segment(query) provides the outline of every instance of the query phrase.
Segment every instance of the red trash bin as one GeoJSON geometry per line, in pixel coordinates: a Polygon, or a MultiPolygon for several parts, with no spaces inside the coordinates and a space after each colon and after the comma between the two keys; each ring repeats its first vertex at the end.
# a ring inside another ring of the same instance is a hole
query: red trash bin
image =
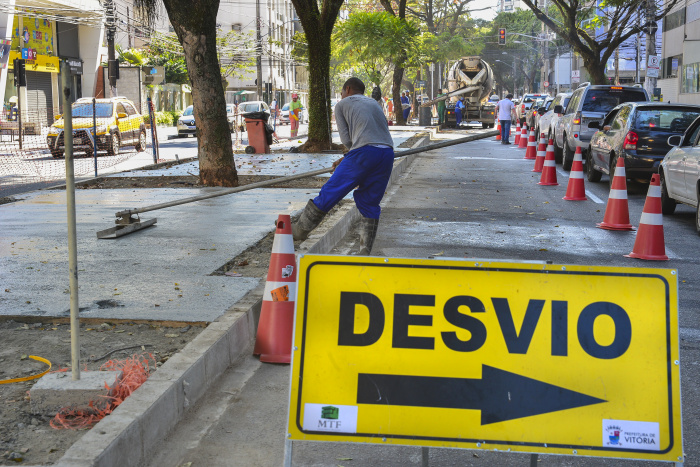
{"type": "Polygon", "coordinates": [[[270,154],[270,149],[269,142],[271,139],[271,133],[268,138],[267,123],[270,114],[264,112],[251,112],[243,114],[246,125],[246,130],[248,134],[248,145],[245,150],[247,154],[270,154]]]}

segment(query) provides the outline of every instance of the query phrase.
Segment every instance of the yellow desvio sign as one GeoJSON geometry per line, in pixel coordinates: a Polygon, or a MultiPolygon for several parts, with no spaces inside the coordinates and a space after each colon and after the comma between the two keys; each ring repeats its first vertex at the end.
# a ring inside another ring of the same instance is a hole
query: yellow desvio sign
{"type": "Polygon", "coordinates": [[[677,292],[677,278],[675,270],[510,263],[307,255],[300,258],[289,420],[290,439],[398,444],[677,461],[682,461],[677,292]]]}

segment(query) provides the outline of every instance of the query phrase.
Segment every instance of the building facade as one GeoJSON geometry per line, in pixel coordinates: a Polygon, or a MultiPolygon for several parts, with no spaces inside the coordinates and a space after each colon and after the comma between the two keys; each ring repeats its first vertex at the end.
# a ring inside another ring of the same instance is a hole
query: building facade
{"type": "Polygon", "coordinates": [[[99,63],[99,50],[102,40],[104,11],[98,0],[3,0],[9,2],[0,11],[0,40],[11,41],[8,64],[0,71],[0,100],[3,104],[2,120],[13,118],[11,110],[14,104],[20,104],[23,123],[27,122],[26,131],[39,131],[53,122],[53,116],[59,112],[62,101],[60,90],[61,74],[61,63],[66,62],[71,66],[70,87],[74,99],[85,95],[93,95],[99,63]],[[14,58],[24,58],[26,62],[26,86],[17,88],[14,83],[14,71],[13,62],[14,58]]]}
{"type": "Polygon", "coordinates": [[[684,2],[679,2],[669,14],[663,19],[662,28],[663,39],[660,53],[661,59],[661,67],[659,79],[656,84],[660,88],[664,101],[696,104],[700,104],[700,20],[700,0],[688,0],[684,2]]]}

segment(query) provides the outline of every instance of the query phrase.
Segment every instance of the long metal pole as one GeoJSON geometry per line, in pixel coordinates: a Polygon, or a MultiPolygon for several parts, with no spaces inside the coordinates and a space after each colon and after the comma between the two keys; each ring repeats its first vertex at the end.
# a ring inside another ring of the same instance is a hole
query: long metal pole
{"type": "Polygon", "coordinates": [[[260,0],[256,0],[256,44],[257,86],[257,92],[259,100],[263,100],[262,71],[262,63],[261,59],[262,51],[261,26],[260,0]]]}
{"type": "MultiPolygon", "coordinates": [[[[135,209],[129,209],[117,212],[115,217],[122,217],[161,209],[217,197],[258,188],[326,173],[331,171],[333,167],[327,167],[304,173],[264,181],[219,191],[219,192],[196,196],[183,199],[135,209]]],[[[443,141],[443,142],[395,153],[395,158],[455,145],[498,135],[496,130],[489,131],[453,140],[443,141]]]]}
{"type": "Polygon", "coordinates": [[[65,60],[62,64],[61,78],[62,82],[63,100],[64,139],[65,151],[66,183],[67,227],[68,237],[69,271],[70,309],[72,380],[80,380],[79,315],[77,248],[77,240],[74,169],[73,148],[73,135],[70,81],[71,76],[70,67],[65,60]]]}
{"type": "Polygon", "coordinates": [[[98,171],[97,148],[97,144],[96,121],[96,100],[94,97],[92,100],[93,126],[93,147],[94,165],[94,169],[95,177],[98,177],[98,171]]]}

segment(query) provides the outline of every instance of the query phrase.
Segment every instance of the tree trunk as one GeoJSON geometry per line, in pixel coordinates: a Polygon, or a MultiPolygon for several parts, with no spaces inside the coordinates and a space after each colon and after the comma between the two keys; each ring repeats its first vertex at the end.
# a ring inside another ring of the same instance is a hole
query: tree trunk
{"type": "Polygon", "coordinates": [[[402,84],[404,68],[397,66],[394,69],[392,83],[392,97],[394,104],[394,112],[397,125],[402,126],[406,124],[405,120],[403,116],[403,111],[401,99],[401,84],[402,84]]]}
{"type": "Polygon", "coordinates": [[[585,54],[587,55],[582,55],[584,66],[590,77],[591,83],[597,85],[602,85],[609,84],[607,77],[605,73],[605,64],[600,60],[599,55],[589,54],[585,54]]]}
{"type": "Polygon", "coordinates": [[[197,135],[200,181],[203,185],[232,187],[239,184],[233,156],[231,136],[226,113],[225,95],[221,83],[221,69],[217,58],[216,41],[216,15],[219,5],[219,0],[163,0],[171,23],[184,49],[186,63],[191,84],[197,135]]]}
{"type": "Polygon", "coordinates": [[[332,136],[330,115],[331,111],[330,102],[331,95],[329,74],[331,54],[331,32],[320,31],[318,27],[311,31],[307,28],[306,33],[309,57],[309,97],[308,101],[309,115],[308,139],[301,149],[304,152],[317,152],[332,149],[332,136]]]}

